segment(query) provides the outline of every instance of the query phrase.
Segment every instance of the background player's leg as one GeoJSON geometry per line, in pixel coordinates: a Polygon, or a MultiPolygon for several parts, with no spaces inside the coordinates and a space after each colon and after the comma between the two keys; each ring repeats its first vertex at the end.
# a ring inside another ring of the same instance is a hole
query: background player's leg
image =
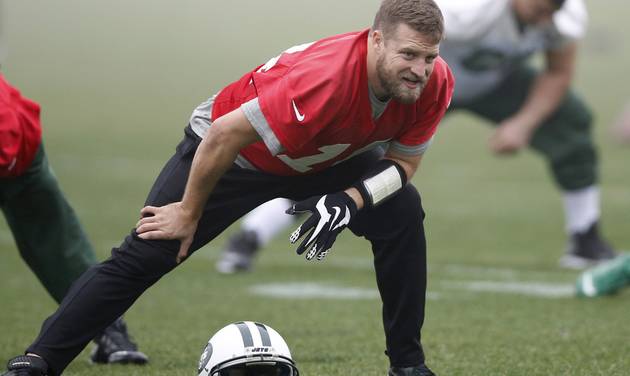
{"type": "MultiPolygon", "coordinates": [[[[25,174],[13,179],[3,179],[2,184],[2,207],[22,257],[56,302],[60,303],[74,281],[97,261],[94,251],[74,211],[66,199],[50,167],[42,144],[33,162],[25,174]]],[[[94,337],[95,345],[91,360],[101,363],[135,363],[142,364],[148,362],[148,357],[137,349],[137,345],[130,340],[125,322],[120,317],[116,322],[94,337]]]]}
{"type": "Polygon", "coordinates": [[[277,198],[261,205],[249,213],[243,218],[241,226],[237,233],[231,236],[224,248],[220,258],[216,264],[216,268],[220,273],[229,274],[250,270],[257,252],[264,247],[276,236],[290,225],[294,223],[296,217],[286,214],[284,211],[292,205],[292,201],[282,198],[277,198]]]}
{"type": "MultiPolygon", "coordinates": [[[[584,267],[591,263],[613,258],[616,254],[599,233],[600,201],[598,184],[598,161],[591,131],[593,121],[591,112],[581,99],[570,90],[557,109],[535,132],[530,142],[530,146],[545,158],[557,186],[562,190],[568,239],[567,253],[560,261],[562,266],[576,268],[584,267]]],[[[495,90],[486,96],[462,107],[492,121],[495,126],[517,112],[526,100],[531,86],[536,78],[536,70],[524,66],[518,69],[495,90]]]]}
{"type": "Polygon", "coordinates": [[[15,240],[21,256],[53,298],[60,303],[73,282],[86,270],[96,262],[94,251],[74,211],[68,203],[51,171],[42,145],[29,169],[24,175],[10,179],[2,179],[2,209],[15,240]]]}

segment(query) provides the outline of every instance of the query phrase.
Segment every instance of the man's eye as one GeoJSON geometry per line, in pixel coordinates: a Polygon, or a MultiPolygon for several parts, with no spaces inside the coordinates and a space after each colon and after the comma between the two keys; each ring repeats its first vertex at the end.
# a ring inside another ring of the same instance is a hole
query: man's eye
{"type": "Polygon", "coordinates": [[[432,54],[426,57],[426,62],[429,64],[435,62],[435,61],[439,56],[439,54],[432,54]]]}

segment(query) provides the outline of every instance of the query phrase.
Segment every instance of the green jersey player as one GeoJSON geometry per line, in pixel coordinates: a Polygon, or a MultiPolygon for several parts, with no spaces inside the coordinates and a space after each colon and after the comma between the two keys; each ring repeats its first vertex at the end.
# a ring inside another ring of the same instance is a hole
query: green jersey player
{"type": "Polygon", "coordinates": [[[614,257],[615,253],[599,233],[600,201],[597,176],[598,162],[591,134],[592,118],[589,108],[571,89],[578,42],[584,36],[587,26],[587,14],[583,0],[437,0],[445,16],[446,38],[439,51],[453,71],[457,83],[450,111],[467,110],[487,120],[496,127],[489,141],[490,150],[499,155],[513,154],[528,146],[539,153],[545,158],[556,184],[563,193],[566,224],[569,240],[566,254],[559,260],[563,267],[579,268],[614,257]],[[544,55],[545,64],[539,70],[527,62],[537,53],[544,55]]]}

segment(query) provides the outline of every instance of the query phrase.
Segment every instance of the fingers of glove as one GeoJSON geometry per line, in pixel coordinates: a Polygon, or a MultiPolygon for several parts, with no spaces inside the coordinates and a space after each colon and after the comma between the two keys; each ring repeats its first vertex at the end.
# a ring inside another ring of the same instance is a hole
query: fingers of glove
{"type": "Polygon", "coordinates": [[[312,246],[308,253],[306,254],[305,259],[309,261],[313,259],[317,255],[320,248],[319,249],[318,244],[316,241],[312,246]]]}
{"type": "Polygon", "coordinates": [[[289,239],[292,245],[301,237],[305,234],[312,228],[316,225],[319,219],[319,215],[313,214],[301,225],[290,235],[289,239]]]}
{"type": "Polygon", "coordinates": [[[313,231],[309,234],[307,239],[301,244],[298,250],[298,254],[303,253],[312,243],[315,253],[318,253],[322,248],[320,247],[321,243],[321,240],[327,237],[330,230],[330,222],[329,224],[330,216],[328,213],[320,213],[318,209],[318,212],[322,215],[326,215],[325,217],[319,216],[317,223],[313,231]]]}
{"type": "Polygon", "coordinates": [[[315,245],[320,234],[319,234],[322,228],[320,225],[321,219],[319,216],[314,214],[309,217],[305,223],[301,226],[291,235],[290,239],[292,243],[295,243],[299,238],[305,234],[308,234],[303,240],[296,250],[296,253],[299,255],[303,254],[307,249],[313,246],[317,249],[315,245]]]}
{"type": "Polygon", "coordinates": [[[311,197],[307,199],[294,203],[292,207],[291,207],[285,211],[288,214],[293,215],[295,214],[314,211],[316,204],[322,196],[314,196],[316,197],[311,197]]]}
{"type": "Polygon", "coordinates": [[[318,261],[322,261],[326,256],[330,250],[329,248],[328,250],[326,250],[322,252],[321,252],[317,255],[317,259],[318,261]]]}
{"type": "Polygon", "coordinates": [[[317,260],[322,261],[327,255],[330,251],[338,235],[343,228],[341,228],[338,230],[329,231],[326,237],[317,242],[320,247],[320,251],[317,255],[317,260]]]}
{"type": "MultiPolygon", "coordinates": [[[[312,249],[309,251],[309,255],[313,248],[317,248],[317,237],[313,236],[314,229],[301,243],[296,250],[296,253],[299,255],[303,254],[307,249],[311,248],[312,249]]],[[[313,256],[309,257],[307,253],[307,259],[313,258],[311,257],[313,256]]]]}

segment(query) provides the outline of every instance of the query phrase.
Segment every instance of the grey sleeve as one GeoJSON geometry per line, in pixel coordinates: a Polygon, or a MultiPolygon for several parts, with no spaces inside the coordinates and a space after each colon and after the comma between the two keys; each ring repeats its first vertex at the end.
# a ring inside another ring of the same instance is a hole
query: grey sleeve
{"type": "Polygon", "coordinates": [[[395,141],[392,141],[389,146],[388,151],[393,151],[397,153],[411,156],[424,154],[429,147],[433,141],[433,136],[430,140],[420,145],[408,146],[395,141]]]}
{"type": "Polygon", "coordinates": [[[261,110],[259,103],[258,98],[255,98],[241,105],[241,108],[246,117],[260,136],[272,155],[276,155],[284,151],[284,148],[274,133],[261,110]]]}

